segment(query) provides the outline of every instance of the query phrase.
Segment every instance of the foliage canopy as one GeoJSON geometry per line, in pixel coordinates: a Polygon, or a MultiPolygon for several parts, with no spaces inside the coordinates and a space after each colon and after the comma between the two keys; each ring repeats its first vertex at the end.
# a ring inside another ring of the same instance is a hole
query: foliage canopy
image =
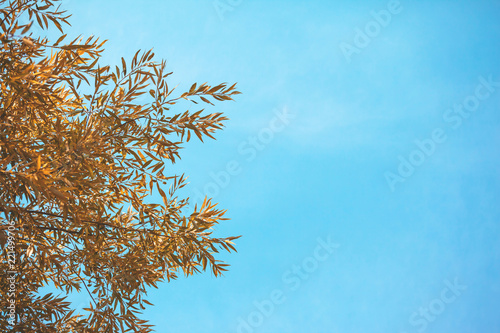
{"type": "Polygon", "coordinates": [[[178,198],[176,191],[186,185],[184,175],[165,175],[165,169],[179,158],[179,150],[194,134],[201,140],[222,128],[226,118],[220,113],[204,114],[204,110],[173,113],[172,106],[184,101],[191,103],[231,100],[233,95],[239,94],[234,85],[193,84],[188,91],[178,94],[166,82],[170,74],[164,61],[155,61],[153,51],[137,52],[130,62],[123,60],[114,68],[99,63],[105,41],[95,37],[68,39],[63,30],[69,16],[57,6],[58,1],[40,0],[0,0],[0,244],[2,251],[0,286],[1,306],[0,329],[21,332],[151,332],[151,325],[139,317],[146,303],[146,289],[166,280],[175,279],[180,272],[190,275],[209,268],[217,277],[228,266],[213,256],[220,250],[234,251],[232,240],[238,237],[217,238],[212,235],[213,227],[224,219],[224,211],[208,200],[188,214],[181,213],[189,204],[189,198],[178,198]],[[64,296],[40,295],[40,288],[51,284],[67,294],[76,291],[88,292],[93,299],[83,315],[76,313],[64,296]],[[29,32],[34,23],[44,29],[54,26],[62,33],[55,43],[29,32]],[[157,194],[162,198],[162,203],[152,203],[151,197],[157,194]],[[13,298],[15,302],[14,318],[8,308],[13,298]],[[15,278],[15,291],[11,294],[8,287],[15,278]],[[29,17],[29,24],[21,24],[21,17],[29,17]]]}

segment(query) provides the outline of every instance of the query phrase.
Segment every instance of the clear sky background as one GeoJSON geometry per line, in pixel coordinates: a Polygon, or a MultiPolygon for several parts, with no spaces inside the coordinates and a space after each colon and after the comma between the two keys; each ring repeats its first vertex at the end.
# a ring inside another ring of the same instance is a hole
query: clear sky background
{"type": "MultiPolygon", "coordinates": [[[[179,84],[179,91],[193,83],[237,82],[241,94],[232,102],[218,103],[207,111],[224,112],[230,119],[214,141],[188,143],[173,171],[187,173],[190,181],[185,194],[208,193],[231,217],[216,230],[219,236],[244,235],[237,242],[238,253],[220,256],[232,265],[223,278],[215,278],[208,273],[163,284],[148,294],[155,305],[144,313],[159,332],[199,333],[366,332],[500,332],[500,186],[499,167],[500,121],[500,1],[399,1],[399,6],[387,1],[268,1],[257,0],[183,1],[84,1],[70,0],[63,3],[72,14],[70,34],[97,35],[109,40],[102,64],[117,64],[122,56],[130,60],[136,50],[153,48],[159,59],[166,59],[172,72],[170,85],[179,84]],[[338,245],[323,250],[318,238],[338,245]],[[286,111],[291,115],[284,122],[275,116],[286,111]],[[234,173],[222,176],[231,160],[234,173]],[[372,15],[381,11],[380,24],[372,15]],[[214,182],[213,175],[219,175],[219,185],[214,182]],[[365,40],[359,31],[367,30],[365,40]]],[[[172,111],[183,112],[189,106],[185,103],[172,111]]]]}

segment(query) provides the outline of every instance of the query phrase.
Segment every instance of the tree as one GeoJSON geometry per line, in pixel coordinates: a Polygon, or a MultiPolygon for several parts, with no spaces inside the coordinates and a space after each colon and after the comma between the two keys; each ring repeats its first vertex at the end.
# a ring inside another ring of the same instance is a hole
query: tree
{"type": "Polygon", "coordinates": [[[166,167],[180,158],[179,149],[195,135],[201,140],[222,128],[226,118],[220,113],[205,114],[204,110],[175,113],[171,110],[175,104],[232,100],[232,95],[239,94],[234,85],[193,84],[189,90],[177,95],[167,84],[168,73],[165,61],[156,62],[152,51],[137,52],[129,64],[122,58],[119,67],[104,66],[99,62],[105,42],[93,37],[68,41],[63,29],[69,17],[58,5],[58,0],[0,0],[1,51],[0,58],[0,244],[2,251],[0,287],[1,307],[0,328],[20,332],[151,332],[151,325],[139,317],[148,302],[146,298],[147,287],[158,288],[158,283],[176,278],[181,272],[188,276],[209,269],[218,277],[228,266],[213,256],[220,250],[235,251],[232,241],[238,237],[217,238],[213,234],[214,226],[226,217],[209,198],[189,214],[182,212],[189,204],[189,198],[178,198],[176,191],[186,185],[184,175],[164,175],[166,167]],[[75,291],[88,292],[93,299],[83,315],[77,314],[65,297],[75,291]],[[55,43],[29,32],[34,23],[45,29],[55,26],[62,34],[55,43]],[[41,288],[50,285],[62,291],[61,295],[43,294],[41,288]],[[28,24],[20,23],[22,17],[29,17],[28,24]],[[154,202],[153,197],[162,197],[162,203],[154,202]]]}

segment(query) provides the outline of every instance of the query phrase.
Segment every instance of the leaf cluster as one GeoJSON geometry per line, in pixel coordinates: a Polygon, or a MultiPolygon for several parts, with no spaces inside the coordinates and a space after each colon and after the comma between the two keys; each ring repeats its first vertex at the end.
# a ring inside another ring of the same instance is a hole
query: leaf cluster
{"type": "Polygon", "coordinates": [[[158,283],[176,278],[181,272],[188,276],[208,269],[218,277],[228,266],[214,257],[220,250],[235,251],[233,240],[239,237],[216,238],[212,234],[217,223],[226,219],[222,210],[208,198],[188,215],[182,213],[190,198],[179,198],[175,192],[186,185],[185,175],[168,175],[168,166],[180,158],[179,151],[194,135],[201,140],[206,136],[212,138],[227,118],[220,113],[207,113],[202,109],[177,113],[173,109],[174,105],[203,103],[210,106],[216,101],[232,100],[238,92],[234,85],[193,84],[189,90],[178,94],[166,83],[170,75],[165,61],[155,61],[153,51],[137,52],[128,64],[123,57],[119,66],[102,66],[99,62],[105,42],[94,37],[69,39],[62,30],[70,17],[57,6],[58,1],[40,0],[0,0],[0,244],[2,251],[0,275],[0,328],[22,332],[151,332],[151,325],[139,317],[147,303],[147,287],[158,287],[158,283]],[[7,240],[10,235],[15,237],[17,281],[16,302],[16,323],[13,328],[8,322],[7,240]],[[49,294],[41,296],[40,289],[51,284],[66,294],[76,291],[88,292],[92,299],[84,314],[75,313],[65,298],[49,294]],[[33,23],[45,29],[54,26],[62,33],[56,42],[29,34],[33,23]],[[29,24],[19,24],[22,15],[29,16],[29,24]],[[9,225],[15,225],[15,233],[8,230],[9,225]],[[153,202],[152,197],[161,197],[161,202],[153,202]]]}

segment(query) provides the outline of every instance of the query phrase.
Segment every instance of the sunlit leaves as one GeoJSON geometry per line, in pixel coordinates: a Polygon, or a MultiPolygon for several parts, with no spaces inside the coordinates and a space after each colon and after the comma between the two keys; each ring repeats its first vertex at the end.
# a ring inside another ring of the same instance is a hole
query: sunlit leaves
{"type": "Polygon", "coordinates": [[[189,109],[199,103],[210,106],[216,101],[231,100],[238,92],[233,85],[192,84],[186,92],[178,93],[166,83],[171,74],[164,61],[157,62],[152,51],[137,52],[131,60],[120,58],[117,66],[104,65],[100,60],[105,42],[93,36],[70,38],[62,33],[69,16],[58,8],[58,1],[40,0],[0,0],[0,214],[0,244],[2,251],[0,290],[2,311],[7,308],[6,300],[7,244],[9,222],[15,225],[18,283],[16,298],[18,320],[15,329],[7,324],[7,316],[0,317],[0,328],[18,331],[57,332],[108,332],[123,331],[150,332],[151,326],[138,317],[148,302],[145,298],[147,287],[158,287],[159,282],[208,270],[218,277],[228,266],[215,258],[219,250],[234,251],[233,237],[219,238],[213,236],[214,226],[225,219],[224,212],[208,199],[187,216],[182,213],[189,203],[187,198],[179,198],[176,193],[187,184],[185,175],[166,175],[169,165],[180,158],[179,150],[192,138],[214,138],[215,131],[220,130],[227,118],[220,113],[207,113],[203,108],[189,109]],[[40,288],[50,284],[67,294],[76,290],[89,293],[91,300],[86,312],[77,314],[63,296],[39,295],[40,288]],[[46,29],[56,26],[61,32],[55,43],[30,34],[33,24],[46,29]],[[26,24],[18,23],[23,14],[31,20],[26,24]]]}

